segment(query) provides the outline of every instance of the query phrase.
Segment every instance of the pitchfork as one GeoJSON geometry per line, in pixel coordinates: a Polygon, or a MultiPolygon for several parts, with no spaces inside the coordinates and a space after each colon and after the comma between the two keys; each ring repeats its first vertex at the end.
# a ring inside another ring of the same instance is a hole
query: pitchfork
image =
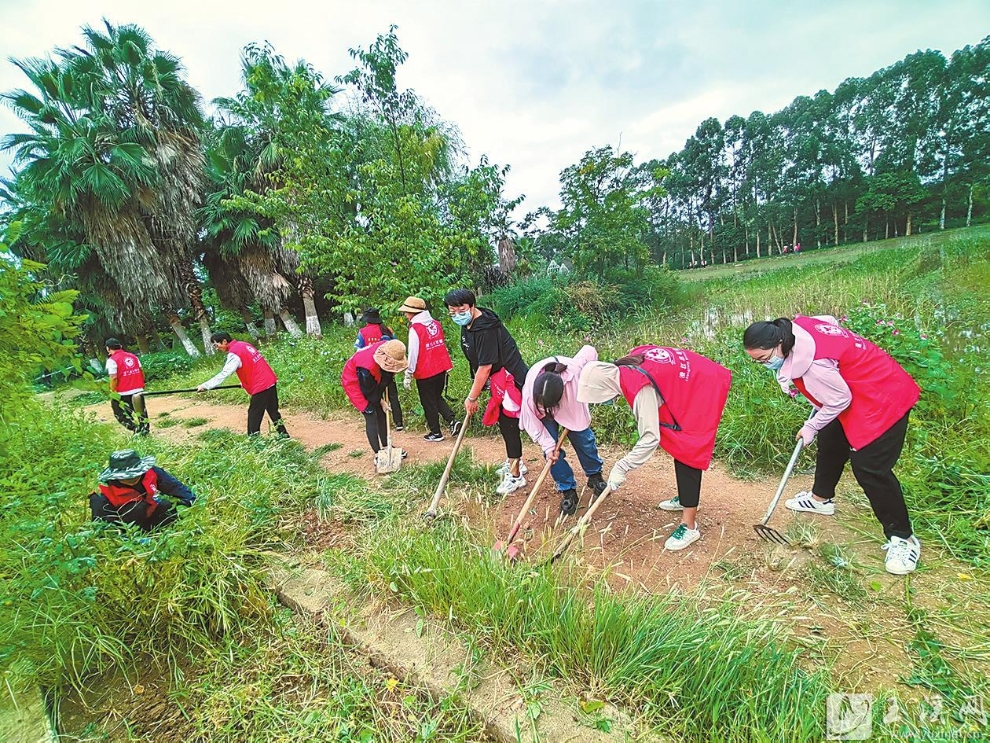
{"type": "Polygon", "coordinates": [[[769,506],[765,516],[761,522],[752,527],[763,540],[789,546],[787,538],[777,530],[767,525],[777,505],[804,445],[803,439],[799,439],[796,444],[794,450],[775,495],[769,506]]]}

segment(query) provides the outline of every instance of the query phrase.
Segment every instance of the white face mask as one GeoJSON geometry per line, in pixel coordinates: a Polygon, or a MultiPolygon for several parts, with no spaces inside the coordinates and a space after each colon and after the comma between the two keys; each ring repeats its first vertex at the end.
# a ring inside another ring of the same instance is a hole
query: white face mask
{"type": "Polygon", "coordinates": [[[468,326],[472,320],[472,314],[470,310],[458,312],[451,315],[451,319],[459,326],[468,326]]]}
{"type": "Polygon", "coordinates": [[[768,360],[762,363],[766,368],[770,370],[775,372],[781,369],[784,362],[784,358],[775,354],[768,360]]]}

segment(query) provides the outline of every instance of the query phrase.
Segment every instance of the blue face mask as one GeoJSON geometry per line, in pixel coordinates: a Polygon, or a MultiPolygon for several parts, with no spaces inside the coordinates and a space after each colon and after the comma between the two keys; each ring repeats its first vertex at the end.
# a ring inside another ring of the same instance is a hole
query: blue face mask
{"type": "Polygon", "coordinates": [[[762,364],[768,369],[775,372],[781,369],[784,362],[784,358],[779,356],[774,355],[771,359],[762,364]]]}
{"type": "Polygon", "coordinates": [[[463,327],[469,325],[473,318],[472,313],[469,309],[468,311],[459,312],[451,315],[451,318],[455,324],[463,327]]]}

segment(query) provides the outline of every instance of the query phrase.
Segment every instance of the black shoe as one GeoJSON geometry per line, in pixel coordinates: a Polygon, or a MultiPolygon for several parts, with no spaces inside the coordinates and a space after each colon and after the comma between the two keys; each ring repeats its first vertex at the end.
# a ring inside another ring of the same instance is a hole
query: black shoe
{"type": "Polygon", "coordinates": [[[602,494],[607,488],[607,482],[603,479],[601,474],[599,473],[588,476],[588,487],[592,490],[593,498],[596,498],[602,494]]]}
{"type": "Polygon", "coordinates": [[[578,504],[578,495],[576,489],[569,489],[560,493],[562,497],[560,505],[560,509],[562,513],[568,516],[574,515],[576,512],[578,504]]]}
{"type": "Polygon", "coordinates": [[[396,425],[394,429],[395,431],[400,432],[404,430],[404,429],[403,425],[399,424],[397,425],[396,425]]]}
{"type": "Polygon", "coordinates": [[[424,439],[429,442],[439,442],[444,441],[444,437],[442,433],[436,432],[438,433],[430,433],[424,436],[424,439]]]}
{"type": "Polygon", "coordinates": [[[462,426],[462,422],[458,420],[454,420],[449,424],[450,432],[450,436],[457,436],[460,431],[462,426]]]}

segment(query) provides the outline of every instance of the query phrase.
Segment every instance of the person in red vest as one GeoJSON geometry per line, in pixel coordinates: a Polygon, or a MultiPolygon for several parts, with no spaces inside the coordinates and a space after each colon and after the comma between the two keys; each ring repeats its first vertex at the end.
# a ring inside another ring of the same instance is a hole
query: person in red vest
{"type": "Polygon", "coordinates": [[[630,406],[639,432],[639,440],[633,449],[613,466],[608,476],[608,486],[614,490],[624,484],[628,472],[645,464],[659,445],[673,457],[677,490],[676,496],[660,503],[659,508],[670,511],[682,511],[681,522],[664,544],[671,551],[683,550],[701,537],[696,516],[700,498],[702,472],[709,468],[714,449],[716,434],[727,399],[731,380],[730,370],[690,350],[647,345],[633,348],[628,355],[613,362],[588,362],[581,373],[577,396],[579,403],[607,403],[622,395],[630,406]]]}
{"type": "MultiPolygon", "coordinates": [[[[395,339],[396,335],[392,329],[384,324],[380,317],[380,311],[375,308],[367,308],[360,319],[365,325],[358,331],[355,343],[355,348],[360,350],[383,340],[390,340],[395,339]]],[[[403,415],[394,376],[387,390],[387,394],[393,417],[396,431],[404,430],[403,415]]]]}
{"type": "Polygon", "coordinates": [[[394,375],[405,370],[408,365],[404,343],[394,340],[381,341],[359,350],[345,363],[341,375],[341,380],[345,393],[352,405],[364,415],[367,437],[372,450],[376,455],[388,442],[388,433],[384,394],[394,380],[394,375]]]}
{"type": "Polygon", "coordinates": [[[248,435],[258,434],[266,411],[278,434],[289,437],[278,407],[277,378],[273,370],[255,347],[248,343],[234,340],[226,333],[214,333],[211,337],[214,347],[228,355],[220,373],[198,387],[196,391],[201,392],[215,388],[232,374],[236,373],[241,384],[250,397],[247,426],[248,435]]]}
{"type": "Polygon", "coordinates": [[[145,404],[142,394],[145,383],[143,372],[138,357],[124,350],[120,340],[110,337],[105,342],[108,358],[106,364],[106,370],[109,376],[109,388],[112,395],[111,406],[115,417],[125,428],[139,435],[148,435],[150,428],[145,404]]]}
{"type": "Polygon", "coordinates": [[[155,456],[142,457],[133,449],[115,451],[110,455],[108,465],[99,475],[99,490],[90,494],[90,507],[93,520],[136,525],[145,532],[173,523],[177,518],[176,508],[164,495],[177,499],[180,504],[188,507],[192,505],[196,497],[192,490],[162,468],[156,466],[155,456]]]}
{"type": "Polygon", "coordinates": [[[404,387],[410,390],[412,378],[416,380],[417,390],[429,431],[424,437],[426,441],[439,442],[445,440],[440,428],[441,416],[449,427],[451,435],[456,436],[460,429],[461,424],[444,398],[443,394],[449,371],[454,367],[445,342],[445,336],[440,322],[432,318],[424,299],[410,295],[398,309],[405,314],[410,326],[408,342],[408,367],[405,372],[404,387]]]}
{"type": "Polygon", "coordinates": [[[743,344],[750,357],[772,371],[786,393],[793,385],[818,410],[795,435],[809,446],[817,437],[816,470],[812,492],[801,492],[784,504],[790,510],[833,516],[835,489],[847,462],[851,463],[853,474],[864,491],[887,537],[885,562],[887,572],[900,576],[914,571],[921,554],[920,541],[914,536],[901,486],[893,471],[903,447],[910,411],[920,398],[920,388],[903,368],[875,344],[841,327],[833,316],[806,317],[798,315],[793,321],[785,318],[751,324],[744,333],[743,344]]]}

